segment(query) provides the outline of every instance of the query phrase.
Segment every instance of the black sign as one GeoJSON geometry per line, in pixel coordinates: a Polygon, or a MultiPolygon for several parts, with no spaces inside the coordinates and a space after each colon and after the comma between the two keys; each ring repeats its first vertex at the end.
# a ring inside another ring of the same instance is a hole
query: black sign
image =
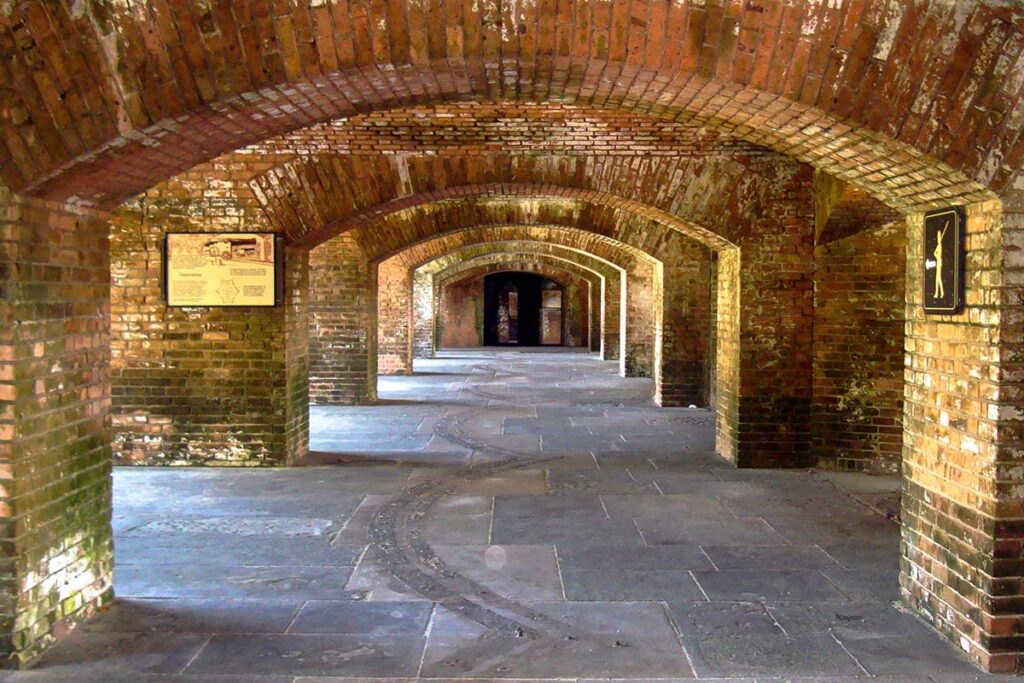
{"type": "Polygon", "coordinates": [[[924,282],[923,302],[925,313],[954,314],[962,311],[964,302],[965,221],[963,207],[953,207],[928,213],[925,217],[924,230],[923,278],[924,282]]]}

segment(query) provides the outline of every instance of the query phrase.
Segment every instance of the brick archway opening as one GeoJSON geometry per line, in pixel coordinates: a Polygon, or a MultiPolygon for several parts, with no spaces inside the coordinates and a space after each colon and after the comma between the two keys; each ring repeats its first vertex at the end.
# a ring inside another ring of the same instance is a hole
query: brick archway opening
{"type": "MultiPolygon", "coordinates": [[[[618,301],[605,300],[606,279],[604,275],[567,259],[535,253],[521,252],[512,249],[503,252],[474,256],[435,271],[428,270],[436,261],[414,270],[414,301],[429,295],[429,306],[417,307],[414,311],[414,327],[430,331],[431,342],[423,355],[430,358],[434,349],[441,345],[436,342],[440,332],[435,322],[440,311],[440,298],[438,294],[448,284],[507,268],[550,275],[554,279],[568,282],[570,291],[567,295],[567,323],[566,342],[568,346],[576,346],[601,354],[605,306],[618,308],[618,301]],[[425,291],[421,295],[415,291],[418,281],[425,291]],[[574,327],[573,321],[578,322],[578,329],[574,327]],[[578,301],[571,290],[578,294],[578,301]],[[572,310],[579,304],[578,311],[572,310]]],[[[613,317],[616,321],[619,315],[616,310],[613,317]]]]}
{"type": "MultiPolygon", "coordinates": [[[[459,250],[524,242],[545,242],[556,245],[563,253],[601,262],[603,269],[614,269],[621,283],[611,286],[622,310],[630,309],[643,323],[627,330],[625,316],[619,316],[617,336],[610,328],[605,338],[609,357],[619,359],[622,373],[648,374],[653,372],[655,308],[660,305],[655,275],[661,264],[639,249],[577,227],[534,225],[471,225],[423,233],[408,244],[397,246],[387,243],[379,247],[351,232],[332,238],[310,252],[311,376],[314,388],[324,382],[332,392],[326,396],[314,389],[314,402],[339,405],[366,403],[375,400],[379,354],[378,336],[405,349],[409,349],[409,319],[412,303],[412,271],[428,262],[459,250]],[[352,343],[349,338],[334,339],[316,330],[342,329],[354,310],[365,320],[366,335],[352,343]],[[398,325],[382,331],[377,311],[402,310],[398,325]],[[351,381],[339,383],[338,378],[320,375],[320,368],[344,367],[351,381]],[[318,339],[324,339],[326,346],[318,346],[318,339]]],[[[393,234],[389,227],[379,234],[393,234]]]]}
{"type": "MultiPolygon", "coordinates": [[[[303,381],[309,360],[304,271],[289,267],[282,314],[257,313],[244,325],[216,315],[174,318],[161,312],[146,231],[157,204],[167,224],[193,228],[202,221],[244,230],[254,220],[293,238],[287,262],[301,264],[306,224],[265,215],[256,194],[303,219],[301,194],[276,193],[285,177],[272,175],[239,193],[239,187],[285,159],[248,159],[265,167],[238,182],[222,157],[193,173],[202,175],[187,199],[170,199],[159,190],[140,200],[142,220],[114,220],[119,239],[138,232],[143,260],[116,274],[139,310],[121,309],[120,345],[110,349],[108,208],[217,154],[341,116],[357,119],[348,140],[381,140],[366,133],[383,121],[406,127],[412,101],[441,114],[459,98],[482,120],[505,120],[526,99],[572,101],[535,114],[546,120],[584,119],[595,110],[641,112],[631,131],[653,120],[707,129],[812,165],[906,215],[905,377],[901,432],[904,480],[902,598],[987,669],[1017,669],[1020,652],[1016,549],[1020,514],[1016,356],[1020,342],[1015,254],[1023,204],[1013,190],[1024,143],[1012,112],[1020,98],[1016,9],[997,3],[932,3],[898,18],[867,15],[819,2],[788,10],[787,22],[768,21],[752,6],[705,9],[704,3],[637,4],[646,21],[621,21],[623,32],[610,31],[607,13],[581,15],[579,28],[559,17],[550,26],[534,6],[518,30],[509,17],[487,22],[471,11],[448,32],[421,16],[358,18],[311,6],[300,21],[257,21],[252,33],[236,30],[247,18],[228,11],[166,16],[123,8],[105,15],[85,6],[25,2],[5,9],[0,21],[9,48],[0,157],[5,178],[4,313],[18,324],[4,327],[0,451],[10,455],[9,613],[3,624],[7,648],[18,662],[30,661],[51,640],[58,622],[76,623],[110,596],[109,440],[110,372],[149,391],[145,406],[191,403],[187,444],[212,444],[228,462],[240,453],[264,464],[304,450],[303,381]],[[967,205],[967,308],[960,316],[926,317],[921,310],[922,211],[954,202],[967,205]],[[225,343],[255,350],[237,374],[194,371],[225,343]],[[945,77],[947,48],[970,62],[945,77]],[[202,36],[203,50],[184,51],[177,35],[202,36]],[[236,419],[220,422],[214,391],[236,419]],[[195,343],[175,359],[175,334],[195,343]],[[793,45],[755,59],[758,45],[793,45]],[[506,109],[488,114],[483,100],[505,100],[506,109]],[[153,360],[140,356],[163,344],[172,352],[153,360]],[[649,26],[680,27],[646,40],[649,26]],[[901,89],[909,73],[923,73],[911,89],[901,89]],[[264,56],[261,38],[282,47],[264,56]],[[68,41],[64,49],[50,49],[57,34],[68,41]],[[285,340],[270,350],[260,347],[268,338],[285,340]],[[950,40],[916,40],[947,31],[950,40]],[[322,45],[307,39],[324,26],[322,45]]],[[[595,165],[592,159],[505,162],[476,148],[469,162],[457,161],[475,142],[447,150],[448,160],[407,162],[409,153],[438,151],[412,133],[402,153],[368,162],[381,172],[339,182],[357,163],[308,159],[287,169],[302,188],[342,189],[339,196],[367,200],[334,218],[374,222],[373,209],[429,193],[429,183],[481,188],[535,211],[536,185],[558,176],[609,178],[649,193],[649,201],[588,210],[587,219],[632,210],[655,223],[701,210],[703,199],[718,194],[695,180],[701,196],[688,198],[664,166],[645,176],[643,162],[595,165]],[[439,168],[473,178],[447,184],[439,168]]],[[[736,407],[719,418],[743,431],[742,411],[765,411],[773,423],[785,409],[814,411],[794,397],[758,405],[741,396],[717,398],[736,407]]],[[[794,289],[806,298],[807,246],[773,244],[794,289]]],[[[717,269],[741,277],[757,237],[740,249],[719,253],[717,269]]],[[[174,418],[140,416],[154,443],[162,443],[174,418]]],[[[730,435],[720,450],[742,461],[742,450],[761,436],[730,435]]],[[[771,370],[745,376],[729,368],[738,387],[769,386],[771,370]]],[[[582,182],[571,193],[584,200],[617,194],[582,182]]],[[[441,191],[434,199],[472,213],[475,203],[441,191]]],[[[717,313],[742,336],[743,319],[717,313]]],[[[654,148],[670,126],[647,130],[654,148]]],[[[442,218],[409,204],[418,221],[442,218]]],[[[793,450],[789,430],[769,438],[793,450]]],[[[745,464],[784,464],[777,453],[745,464]]],[[[763,284],[739,281],[737,297],[763,284]]],[[[836,263],[845,257],[839,244],[825,255],[836,263]]],[[[788,360],[785,348],[764,367],[788,360]]]]}
{"type": "MultiPolygon", "coordinates": [[[[477,236],[470,232],[471,239],[455,236],[468,243],[455,246],[446,242],[446,238],[430,240],[382,261],[380,267],[381,277],[405,282],[407,269],[413,273],[414,327],[419,326],[419,346],[424,349],[434,348],[429,330],[433,328],[434,314],[433,307],[437,300],[434,294],[435,282],[442,272],[472,265],[479,260],[489,259],[495,263],[505,261],[514,254],[530,255],[532,260],[552,259],[557,266],[579,268],[600,278],[593,286],[598,295],[593,300],[603,307],[591,317],[594,324],[592,349],[602,352],[602,358],[620,361],[620,371],[625,372],[623,351],[627,345],[622,299],[625,291],[625,271],[634,262],[606,249],[603,256],[598,256],[567,246],[550,242],[505,239],[516,236],[514,232],[497,230],[480,232],[477,236]]],[[[382,334],[400,336],[392,330],[382,334]]],[[[405,365],[411,367],[411,358],[405,365]]]]}

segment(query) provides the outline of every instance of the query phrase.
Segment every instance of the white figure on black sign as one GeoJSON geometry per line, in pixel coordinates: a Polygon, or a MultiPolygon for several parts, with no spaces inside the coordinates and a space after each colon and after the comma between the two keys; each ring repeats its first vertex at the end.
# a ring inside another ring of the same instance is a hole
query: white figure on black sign
{"type": "Polygon", "coordinates": [[[936,245],[933,251],[933,255],[935,260],[935,269],[936,271],[933,298],[938,299],[942,299],[945,295],[942,275],[943,259],[943,243],[944,235],[949,226],[948,220],[943,228],[938,232],[936,245]]]}

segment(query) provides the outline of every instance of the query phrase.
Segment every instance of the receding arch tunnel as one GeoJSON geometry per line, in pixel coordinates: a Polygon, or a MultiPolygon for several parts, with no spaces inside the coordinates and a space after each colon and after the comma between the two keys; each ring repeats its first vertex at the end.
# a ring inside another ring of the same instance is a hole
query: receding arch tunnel
{"type": "Polygon", "coordinates": [[[0,6],[0,435],[5,603],[0,643],[9,664],[46,678],[185,676],[591,679],[870,677],[925,671],[938,681],[1021,669],[1019,295],[1022,9],[996,0],[896,2],[708,2],[384,3],[33,2],[0,6]],[[489,350],[510,340],[508,293],[525,294],[533,277],[558,283],[561,302],[527,314],[559,342],[489,350]],[[518,272],[498,288],[495,331],[444,291],[483,281],[518,272]],[[930,304],[925,278],[956,294],[944,310],[930,304]],[[173,302],[169,281],[220,299],[173,302]],[[456,319],[476,344],[443,344],[456,319]],[[760,642],[731,626],[739,604],[760,642]],[[957,224],[938,239],[932,215],[957,224]]]}

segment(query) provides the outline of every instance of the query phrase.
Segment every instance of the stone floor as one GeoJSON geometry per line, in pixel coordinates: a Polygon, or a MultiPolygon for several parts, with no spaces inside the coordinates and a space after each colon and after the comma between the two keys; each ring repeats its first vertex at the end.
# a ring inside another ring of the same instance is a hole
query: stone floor
{"type": "Polygon", "coordinates": [[[614,365],[582,354],[465,351],[418,363],[416,376],[382,379],[380,406],[312,410],[313,453],[309,468],[266,470],[208,469],[120,469],[115,473],[116,603],[56,645],[32,671],[9,674],[8,681],[272,683],[430,679],[672,680],[939,683],[985,680],[953,648],[896,606],[898,526],[883,513],[892,507],[895,479],[807,472],[737,471],[713,455],[713,416],[708,410],[651,408],[649,381],[616,377],[614,365]]]}

